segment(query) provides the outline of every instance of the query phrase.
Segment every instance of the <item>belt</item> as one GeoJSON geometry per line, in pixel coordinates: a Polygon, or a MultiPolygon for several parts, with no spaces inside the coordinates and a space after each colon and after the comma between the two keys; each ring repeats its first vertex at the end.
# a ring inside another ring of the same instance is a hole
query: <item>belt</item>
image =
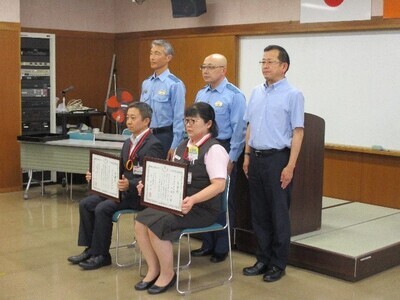
{"type": "Polygon", "coordinates": [[[230,142],[231,139],[216,139],[218,142],[222,143],[226,143],[230,142]]]}
{"type": "Polygon", "coordinates": [[[163,127],[155,128],[151,128],[153,134],[158,134],[170,132],[172,131],[172,125],[163,127]]]}
{"type": "Polygon", "coordinates": [[[253,152],[256,157],[266,157],[278,152],[288,151],[291,149],[284,147],[286,148],[280,149],[272,149],[262,150],[252,149],[253,152]]]}
{"type": "Polygon", "coordinates": [[[224,148],[229,147],[230,149],[230,143],[231,139],[216,139],[224,148]]]}

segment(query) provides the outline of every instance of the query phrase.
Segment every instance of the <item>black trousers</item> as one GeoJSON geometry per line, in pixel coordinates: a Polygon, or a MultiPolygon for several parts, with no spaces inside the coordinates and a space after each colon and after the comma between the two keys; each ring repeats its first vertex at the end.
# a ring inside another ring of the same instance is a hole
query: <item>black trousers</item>
{"type": "Polygon", "coordinates": [[[280,176],[283,169],[287,164],[290,156],[290,151],[276,152],[268,156],[257,157],[252,150],[251,154],[248,175],[251,204],[252,224],[258,242],[256,256],[258,261],[265,263],[270,266],[276,266],[284,270],[287,264],[290,245],[290,222],[289,211],[291,196],[292,183],[285,189],[281,188],[280,176]]]}
{"type": "Polygon", "coordinates": [[[170,149],[173,139],[173,134],[172,127],[170,131],[164,131],[160,132],[160,133],[155,130],[153,133],[160,141],[162,144],[164,152],[164,158],[167,158],[168,152],[170,149]],[[155,132],[157,133],[154,133],[155,132]]]}
{"type": "Polygon", "coordinates": [[[90,248],[90,254],[95,255],[104,255],[108,254],[111,243],[112,231],[113,226],[112,217],[117,210],[132,208],[129,202],[119,202],[96,195],[92,195],[81,200],[79,204],[80,220],[78,240],[78,245],[88,247],[90,248]]]}

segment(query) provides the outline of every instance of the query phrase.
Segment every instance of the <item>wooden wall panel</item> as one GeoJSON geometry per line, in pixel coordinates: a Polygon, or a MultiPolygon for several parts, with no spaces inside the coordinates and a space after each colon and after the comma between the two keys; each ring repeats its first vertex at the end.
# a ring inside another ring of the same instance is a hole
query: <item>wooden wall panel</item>
{"type": "Polygon", "coordinates": [[[140,86],[141,78],[139,78],[139,39],[120,39],[116,38],[115,43],[116,64],[117,84],[117,88],[125,88],[129,90],[133,95],[135,100],[139,100],[140,96],[140,86]]]}
{"type": "Polygon", "coordinates": [[[324,178],[324,190],[323,194],[326,196],[348,200],[361,202],[395,208],[400,208],[400,186],[399,182],[400,174],[400,156],[396,155],[393,156],[368,153],[330,149],[325,149],[325,155],[324,178]]]}
{"type": "Polygon", "coordinates": [[[363,154],[363,163],[361,188],[361,193],[360,198],[362,202],[377,204],[388,207],[396,208],[400,208],[400,157],[383,156],[368,154],[363,154]]]}
{"type": "MultiPolygon", "coordinates": [[[[106,98],[112,59],[114,51],[114,36],[108,34],[91,36],[93,35],[83,33],[78,36],[56,35],[56,76],[57,94],[61,99],[61,90],[73,85],[75,88],[66,94],[67,102],[73,99],[82,99],[84,105],[90,107],[103,111],[106,98]]],[[[101,118],[93,118],[92,125],[99,128],[101,124],[101,118]]]]}
{"type": "Polygon", "coordinates": [[[328,150],[325,150],[324,169],[324,190],[323,195],[330,197],[356,201],[360,201],[361,177],[362,161],[360,157],[352,155],[351,153],[345,153],[328,150]]]}
{"type": "Polygon", "coordinates": [[[0,23],[0,47],[1,51],[0,68],[0,118],[1,122],[0,131],[0,192],[16,191],[22,189],[22,180],[20,166],[20,156],[19,145],[17,138],[21,131],[21,118],[20,73],[20,25],[17,23],[0,23]]]}

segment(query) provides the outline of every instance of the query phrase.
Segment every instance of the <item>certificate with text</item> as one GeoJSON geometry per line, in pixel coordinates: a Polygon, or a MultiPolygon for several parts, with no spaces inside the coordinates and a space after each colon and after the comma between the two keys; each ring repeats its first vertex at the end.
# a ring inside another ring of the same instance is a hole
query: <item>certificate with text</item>
{"type": "Polygon", "coordinates": [[[164,210],[178,215],[182,215],[182,202],[186,195],[186,186],[188,174],[188,165],[149,157],[144,158],[143,178],[144,189],[142,192],[142,196],[141,203],[146,206],[155,208],[160,210],[164,210]]]}
{"type": "Polygon", "coordinates": [[[119,195],[118,182],[120,175],[120,158],[117,156],[102,152],[94,150],[90,150],[90,170],[91,174],[90,189],[92,192],[119,202],[119,195]]]}

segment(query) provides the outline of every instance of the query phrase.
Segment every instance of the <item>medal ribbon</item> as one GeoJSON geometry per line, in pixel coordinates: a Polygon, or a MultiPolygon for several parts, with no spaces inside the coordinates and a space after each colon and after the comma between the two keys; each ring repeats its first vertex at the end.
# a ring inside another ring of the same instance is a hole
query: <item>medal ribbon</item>
{"type": "Polygon", "coordinates": [[[127,161],[125,166],[126,170],[130,171],[133,169],[134,163],[134,159],[136,158],[136,154],[140,148],[143,143],[145,139],[151,132],[149,129],[142,137],[136,145],[133,150],[132,152],[132,148],[133,144],[131,141],[131,146],[129,158],[127,161]]]}

